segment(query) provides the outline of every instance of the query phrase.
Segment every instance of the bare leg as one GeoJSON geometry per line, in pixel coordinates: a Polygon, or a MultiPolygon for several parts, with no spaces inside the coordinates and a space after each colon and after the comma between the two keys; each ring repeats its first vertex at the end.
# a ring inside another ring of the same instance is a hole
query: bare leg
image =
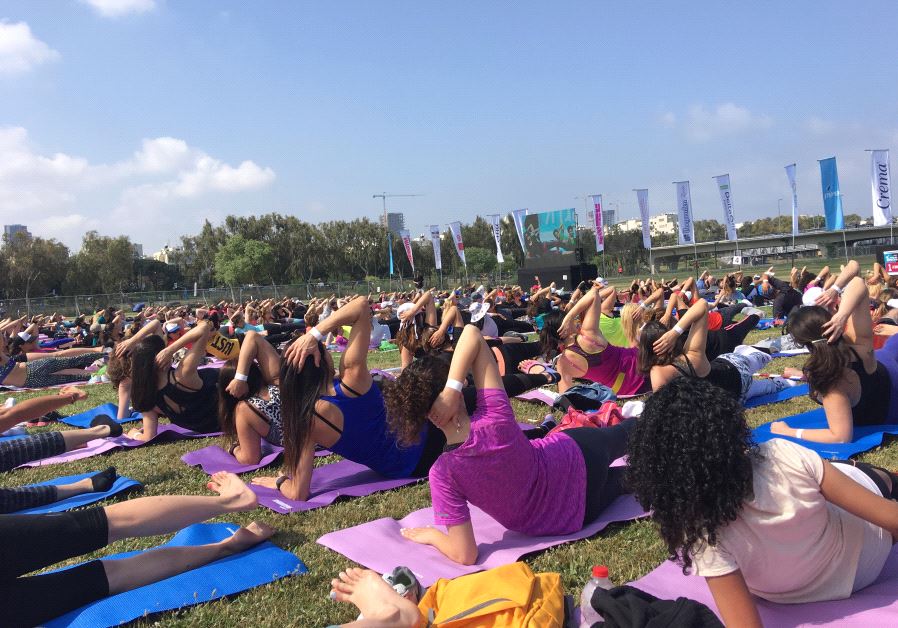
{"type": "Polygon", "coordinates": [[[252,522],[247,527],[242,527],[231,537],[220,542],[201,546],[173,547],[158,549],[120,560],[102,560],[109,585],[109,594],[113,595],[159,581],[202,566],[228,556],[242,552],[270,538],[274,533],[274,529],[264,523],[252,522]]]}
{"type": "Polygon", "coordinates": [[[218,492],[219,496],[157,496],[140,498],[114,504],[105,508],[109,530],[109,543],[123,538],[150,536],[174,532],[194,523],[200,522],[225,513],[254,510],[258,504],[256,495],[233,473],[220,472],[213,475],[208,485],[210,489],[218,492]]]}
{"type": "Polygon", "coordinates": [[[23,400],[10,407],[0,406],[0,432],[5,431],[21,422],[40,417],[52,411],[72,403],[72,397],[55,394],[23,400]]]}
{"type": "Polygon", "coordinates": [[[343,625],[354,628],[411,628],[419,626],[423,619],[416,604],[398,595],[394,589],[375,572],[356,568],[351,568],[340,573],[338,578],[332,580],[332,596],[336,601],[353,603],[362,615],[363,619],[343,625]]]}
{"type": "Polygon", "coordinates": [[[110,426],[100,425],[95,427],[83,429],[60,431],[65,443],[66,451],[70,451],[83,445],[92,440],[99,438],[104,438],[110,436],[110,426]]]}

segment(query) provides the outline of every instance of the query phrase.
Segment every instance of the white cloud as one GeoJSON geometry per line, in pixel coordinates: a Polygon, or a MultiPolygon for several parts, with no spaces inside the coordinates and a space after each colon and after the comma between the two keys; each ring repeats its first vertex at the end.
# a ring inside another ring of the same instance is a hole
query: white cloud
{"type": "Polygon", "coordinates": [[[661,119],[662,124],[670,128],[680,128],[691,141],[698,142],[706,142],[723,136],[736,134],[751,130],[756,130],[769,128],[773,122],[769,116],[754,114],[747,108],[728,102],[709,109],[700,104],[690,106],[682,122],[678,122],[679,118],[674,112],[666,112],[661,119]]]}
{"type": "Polygon", "coordinates": [[[24,22],[12,23],[5,20],[0,20],[0,74],[19,74],[29,71],[38,65],[58,59],[61,55],[42,41],[34,37],[28,24],[24,22]]]}
{"type": "Polygon", "coordinates": [[[64,153],[44,154],[32,145],[26,129],[19,127],[0,128],[0,218],[7,224],[16,222],[36,225],[32,232],[41,235],[67,234],[66,243],[76,245],[84,230],[105,224],[110,233],[127,233],[133,237],[159,237],[155,232],[134,232],[136,211],[149,218],[145,228],[153,229],[153,220],[165,215],[176,223],[206,204],[222,200],[222,196],[263,188],[271,184],[276,176],[272,169],[246,159],[235,166],[191,146],[184,140],[171,137],[146,138],[130,158],[109,164],[91,163],[86,158],[64,153]]]}
{"type": "Polygon", "coordinates": [[[816,116],[810,116],[805,123],[806,128],[814,135],[825,135],[834,130],[835,126],[832,121],[816,116]]]}
{"type": "Polygon", "coordinates": [[[138,14],[145,13],[154,9],[156,5],[155,0],[80,0],[84,3],[90,6],[100,15],[107,18],[117,18],[131,13],[138,14]]]}

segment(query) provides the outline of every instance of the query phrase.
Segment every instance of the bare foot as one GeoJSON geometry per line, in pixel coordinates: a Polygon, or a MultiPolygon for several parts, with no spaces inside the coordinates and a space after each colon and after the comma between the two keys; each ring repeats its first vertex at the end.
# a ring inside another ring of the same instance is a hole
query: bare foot
{"type": "Polygon", "coordinates": [[[364,619],[349,625],[394,626],[417,626],[420,622],[421,616],[417,606],[409,600],[403,598],[375,571],[351,568],[339,573],[338,577],[332,580],[332,598],[338,601],[352,603],[358,608],[364,619]]]}
{"type": "Polygon", "coordinates": [[[229,538],[222,542],[234,553],[242,552],[255,546],[270,538],[275,533],[275,529],[262,522],[254,521],[246,526],[238,529],[236,533],[229,538]]]}
{"type": "Polygon", "coordinates": [[[225,506],[232,511],[240,511],[251,510],[257,507],[258,503],[257,497],[242,480],[232,473],[222,471],[213,474],[207,485],[209,489],[218,493],[226,501],[225,506]]]}

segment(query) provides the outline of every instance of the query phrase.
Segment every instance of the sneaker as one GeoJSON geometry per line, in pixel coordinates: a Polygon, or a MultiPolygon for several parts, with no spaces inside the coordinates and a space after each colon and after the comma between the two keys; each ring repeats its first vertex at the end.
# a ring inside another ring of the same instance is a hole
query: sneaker
{"type": "Polygon", "coordinates": [[[383,574],[382,578],[402,597],[411,601],[417,604],[422,593],[421,586],[413,572],[408,567],[400,566],[387,574],[383,574]]]}

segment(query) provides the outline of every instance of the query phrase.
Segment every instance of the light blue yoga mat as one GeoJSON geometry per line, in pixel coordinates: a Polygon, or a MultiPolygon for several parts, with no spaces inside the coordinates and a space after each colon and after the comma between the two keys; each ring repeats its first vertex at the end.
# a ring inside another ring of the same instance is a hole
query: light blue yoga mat
{"type": "Polygon", "coordinates": [[[783,389],[783,390],[776,393],[755,397],[746,401],[744,405],[745,408],[752,408],[773,403],[784,401],[797,397],[807,395],[809,391],[807,383],[783,389]]]}
{"type": "MultiPolygon", "coordinates": [[[[765,442],[773,438],[784,438],[790,440],[816,452],[825,459],[846,459],[852,456],[869,450],[881,445],[885,434],[898,434],[898,424],[888,424],[872,426],[862,426],[854,428],[854,440],[849,443],[817,443],[785,436],[775,435],[770,432],[770,423],[758,427],[753,430],[753,438],[758,443],[765,442]]],[[[798,429],[820,429],[828,426],[824,410],[821,408],[792,416],[785,417],[781,420],[786,422],[790,427],[798,429]]]]}
{"type": "MultiPolygon", "coordinates": [[[[48,627],[73,627],[94,628],[100,626],[114,626],[155,613],[178,609],[235,594],[288,576],[306,573],[308,569],[296,556],[277,547],[268,541],[247,551],[149,585],[97,601],[44,624],[48,627]]],[[[181,531],[169,542],[159,547],[195,546],[218,542],[233,534],[240,526],[230,523],[195,524],[181,531]]],[[[109,560],[126,558],[142,552],[130,552],[103,558],[109,560]]],[[[238,618],[232,618],[235,625],[240,623],[238,618]]]]}
{"type": "Polygon", "coordinates": [[[69,425],[82,428],[86,428],[90,427],[90,422],[98,415],[105,414],[111,417],[112,419],[121,424],[142,419],[142,414],[138,412],[134,412],[128,417],[121,419],[117,419],[118,407],[115,403],[107,403],[95,408],[73,415],[61,418],[60,421],[69,425]]]}
{"type": "MultiPolygon", "coordinates": [[[[141,489],[143,485],[139,482],[130,478],[119,476],[115,481],[110,489],[104,492],[93,492],[70,497],[66,499],[42,506],[18,511],[14,514],[33,514],[59,512],[70,510],[77,507],[92,504],[124,491],[141,489]]],[[[97,472],[64,476],[30,486],[59,485],[73,483],[91,476],[97,472]]]]}

